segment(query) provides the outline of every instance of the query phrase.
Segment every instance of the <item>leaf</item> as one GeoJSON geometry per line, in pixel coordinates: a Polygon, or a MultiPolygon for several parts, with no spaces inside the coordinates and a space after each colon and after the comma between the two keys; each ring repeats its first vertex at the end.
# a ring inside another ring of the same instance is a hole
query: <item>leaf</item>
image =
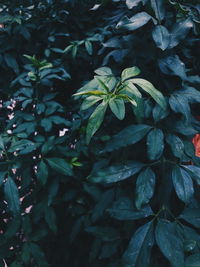
{"type": "Polygon", "coordinates": [[[133,9],[132,8],[137,6],[142,2],[144,5],[146,2],[146,0],[126,0],[126,4],[129,9],[133,9]]]}
{"type": "Polygon", "coordinates": [[[116,164],[102,169],[93,173],[88,178],[89,181],[97,183],[109,183],[118,182],[124,180],[137,173],[141,170],[144,165],[143,163],[134,161],[132,162],[126,162],[123,164],[116,164]]]}
{"type": "Polygon", "coordinates": [[[190,205],[186,207],[185,208],[181,214],[180,213],[179,218],[183,219],[184,220],[192,225],[197,228],[200,228],[200,207],[198,206],[194,206],[190,205]]]}
{"type": "Polygon", "coordinates": [[[138,67],[130,67],[132,68],[128,68],[124,69],[121,75],[121,79],[123,83],[124,81],[140,74],[140,71],[138,67]]]}
{"type": "Polygon", "coordinates": [[[194,25],[190,17],[189,16],[186,20],[182,20],[175,24],[172,29],[170,36],[171,37],[170,40],[169,48],[173,48],[179,44],[183,39],[185,39],[191,28],[193,28],[194,25]]]}
{"type": "Polygon", "coordinates": [[[196,254],[191,255],[188,257],[186,259],[184,267],[200,267],[200,253],[196,253],[196,254]]]}
{"type": "Polygon", "coordinates": [[[149,222],[142,226],[138,229],[137,230],[131,239],[127,248],[123,256],[123,266],[126,267],[144,267],[142,266],[148,267],[150,266],[151,250],[152,247],[154,243],[153,227],[153,223],[149,222]]]}
{"type": "Polygon", "coordinates": [[[169,32],[168,32],[167,28],[161,25],[157,25],[159,26],[155,26],[152,33],[153,40],[155,41],[157,47],[164,51],[165,50],[166,50],[169,44],[170,38],[169,32]]]}
{"type": "Polygon", "coordinates": [[[166,220],[160,219],[156,227],[155,235],[158,246],[163,254],[169,261],[173,267],[183,267],[184,265],[184,252],[183,243],[182,241],[177,234],[175,228],[175,224],[170,222],[166,220]]]}
{"type": "Polygon", "coordinates": [[[56,215],[54,209],[50,207],[47,207],[45,210],[45,220],[47,223],[50,229],[55,233],[57,232],[56,217],[56,215]]]}
{"type": "Polygon", "coordinates": [[[110,90],[110,89],[105,82],[106,81],[102,78],[104,77],[99,76],[101,77],[95,76],[95,78],[97,81],[100,87],[104,92],[108,93],[110,90]]]}
{"type": "Polygon", "coordinates": [[[166,101],[164,97],[161,92],[156,89],[149,81],[143,79],[137,78],[139,79],[132,79],[131,81],[135,84],[139,86],[153,98],[165,111],[166,108],[166,101]]]}
{"type": "Polygon", "coordinates": [[[136,201],[135,201],[137,209],[141,209],[141,208],[144,204],[148,204],[154,193],[156,179],[155,174],[152,170],[151,168],[147,168],[139,174],[139,175],[136,182],[136,201]]]}
{"type": "Polygon", "coordinates": [[[131,97],[133,97],[133,96],[138,98],[142,98],[142,95],[135,85],[130,81],[128,81],[130,80],[126,81],[123,83],[124,87],[123,85],[123,89],[119,90],[121,91],[119,92],[123,94],[124,93],[131,97]]]}
{"type": "Polygon", "coordinates": [[[165,118],[169,115],[169,109],[163,110],[157,103],[153,109],[153,117],[155,122],[157,122],[165,118]]]}
{"type": "Polygon", "coordinates": [[[91,233],[98,238],[99,238],[104,241],[114,241],[120,239],[120,235],[118,231],[115,229],[111,227],[92,226],[85,228],[85,230],[86,232],[91,233]]]}
{"type": "Polygon", "coordinates": [[[7,174],[7,171],[0,171],[0,187],[2,185],[5,178],[7,174]]]}
{"type": "Polygon", "coordinates": [[[187,171],[177,166],[175,166],[172,170],[172,178],[175,190],[178,197],[185,203],[189,203],[194,193],[193,183],[191,178],[187,171]]]}
{"type": "Polygon", "coordinates": [[[181,167],[182,167],[187,171],[189,172],[192,177],[197,183],[199,186],[200,184],[200,167],[192,165],[181,165],[181,167]]]}
{"type": "Polygon", "coordinates": [[[164,135],[162,131],[163,130],[157,129],[152,129],[147,136],[147,150],[148,158],[151,160],[155,160],[160,158],[163,152],[164,148],[164,135]]]}
{"type": "Polygon", "coordinates": [[[6,63],[8,67],[12,68],[15,73],[18,74],[19,72],[19,66],[15,58],[15,57],[10,54],[4,53],[4,58],[6,63]]]}
{"type": "Polygon", "coordinates": [[[65,160],[61,158],[57,158],[53,157],[51,158],[49,158],[45,159],[50,166],[51,168],[64,175],[71,176],[72,176],[72,170],[70,164],[65,160]]]}
{"type": "Polygon", "coordinates": [[[45,160],[41,160],[39,164],[38,163],[37,176],[38,180],[44,185],[46,184],[48,176],[48,168],[45,162],[43,161],[45,160]]]}
{"type": "Polygon", "coordinates": [[[191,112],[190,107],[188,103],[188,101],[185,97],[178,94],[172,94],[169,99],[169,103],[171,108],[174,112],[183,114],[186,120],[186,122],[190,122],[191,120],[191,112]]]}
{"type": "Polygon", "coordinates": [[[159,22],[161,22],[165,17],[165,11],[164,0],[151,0],[151,5],[154,11],[155,15],[159,22]]]}
{"type": "Polygon", "coordinates": [[[133,201],[127,197],[121,197],[113,203],[112,207],[108,209],[107,210],[111,217],[112,217],[118,220],[137,220],[143,218],[147,218],[147,217],[152,215],[153,213],[150,207],[148,206],[143,207],[142,209],[138,210],[133,206],[133,201]]]}
{"type": "Polygon", "coordinates": [[[98,96],[93,95],[91,96],[90,96],[85,99],[84,100],[82,103],[81,107],[80,108],[81,110],[85,110],[89,108],[95,104],[96,103],[100,101],[101,99],[102,101],[102,98],[98,96]]]}
{"type": "Polygon", "coordinates": [[[123,120],[125,116],[125,107],[123,99],[118,98],[114,97],[116,98],[111,98],[109,102],[109,106],[111,110],[119,120],[123,120]]]}
{"type": "Polygon", "coordinates": [[[90,117],[88,123],[86,131],[86,141],[88,145],[90,141],[93,135],[94,135],[101,125],[103,121],[104,117],[108,104],[109,103],[104,101],[100,104],[99,104],[90,117]]]}
{"type": "Polygon", "coordinates": [[[90,41],[86,40],[85,43],[85,47],[89,55],[92,55],[93,51],[92,43],[90,41]]]}
{"type": "Polygon", "coordinates": [[[97,69],[94,71],[94,72],[99,75],[102,76],[113,76],[112,70],[108,67],[101,67],[97,69]]]}
{"type": "Polygon", "coordinates": [[[168,134],[166,137],[166,142],[169,144],[174,155],[176,157],[181,159],[183,157],[184,149],[184,144],[181,139],[177,136],[173,134],[168,134]]]}
{"type": "Polygon", "coordinates": [[[94,90],[92,91],[83,91],[73,94],[73,96],[80,96],[84,95],[95,96],[101,96],[106,94],[102,91],[98,90],[94,90]]]}
{"type": "Polygon", "coordinates": [[[6,201],[7,201],[9,210],[15,215],[19,214],[20,209],[20,205],[18,189],[15,183],[11,177],[10,178],[9,176],[4,185],[4,190],[6,201]]]}
{"type": "Polygon", "coordinates": [[[118,23],[116,27],[118,29],[133,31],[137,29],[142,27],[143,26],[147,23],[149,22],[149,21],[152,17],[148,14],[145,12],[140,12],[133,16],[134,17],[129,18],[126,16],[121,19],[118,23]]]}
{"type": "Polygon", "coordinates": [[[114,150],[116,150],[122,147],[124,147],[128,145],[134,144],[141,140],[149,131],[151,128],[151,126],[143,124],[138,124],[140,125],[131,125],[127,127],[117,134],[112,137],[107,144],[105,148],[102,152],[110,152],[114,150]]]}

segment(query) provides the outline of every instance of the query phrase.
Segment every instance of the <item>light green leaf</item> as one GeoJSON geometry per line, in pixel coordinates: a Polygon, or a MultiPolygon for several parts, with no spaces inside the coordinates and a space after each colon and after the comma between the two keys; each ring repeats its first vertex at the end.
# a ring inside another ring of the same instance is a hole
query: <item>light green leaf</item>
{"type": "Polygon", "coordinates": [[[7,201],[9,210],[15,215],[19,214],[20,209],[20,205],[18,189],[15,183],[11,177],[10,178],[9,176],[4,185],[4,190],[6,201],[7,201]]]}
{"type": "Polygon", "coordinates": [[[183,168],[176,166],[175,166],[172,171],[172,178],[175,190],[178,197],[185,203],[189,203],[194,193],[193,183],[191,178],[187,171],[186,172],[183,168]]]}
{"type": "Polygon", "coordinates": [[[175,224],[170,222],[166,220],[160,219],[162,220],[159,220],[157,225],[156,228],[155,235],[158,246],[163,254],[169,261],[173,267],[184,267],[184,250],[183,243],[182,239],[180,239],[176,232],[175,228],[175,224]]]}
{"type": "Polygon", "coordinates": [[[101,67],[97,69],[94,71],[94,72],[99,75],[102,76],[112,76],[113,75],[112,70],[108,67],[101,67]]]}
{"type": "Polygon", "coordinates": [[[73,96],[77,96],[88,95],[94,95],[95,97],[95,95],[99,96],[104,95],[106,94],[102,91],[96,90],[92,90],[94,91],[84,91],[73,94],[73,96]]]}
{"type": "Polygon", "coordinates": [[[81,107],[80,108],[81,110],[85,110],[89,108],[99,101],[103,99],[102,98],[98,96],[90,96],[85,99],[84,100],[82,103],[81,107]]]}
{"type": "Polygon", "coordinates": [[[92,43],[90,41],[86,40],[85,43],[85,47],[89,55],[92,55],[93,51],[92,43]]]}
{"type": "Polygon", "coordinates": [[[70,164],[65,160],[61,158],[48,158],[46,159],[45,159],[52,169],[53,169],[60,173],[68,176],[72,176],[72,170],[70,164]]]}
{"type": "Polygon", "coordinates": [[[123,256],[123,266],[126,267],[147,267],[150,265],[151,253],[151,249],[154,243],[153,224],[152,222],[148,222],[137,230],[131,239],[129,243],[128,247],[123,256]]]}
{"type": "Polygon", "coordinates": [[[162,93],[155,88],[149,81],[142,79],[138,78],[136,79],[131,79],[131,83],[132,82],[137,85],[139,86],[146,92],[150,95],[151,95],[154,100],[164,109],[166,109],[167,103],[166,105],[166,101],[162,93]]]}
{"type": "Polygon", "coordinates": [[[126,80],[131,78],[140,74],[140,71],[138,67],[130,67],[132,68],[128,68],[124,69],[121,75],[121,78],[122,82],[126,80]]]}
{"type": "Polygon", "coordinates": [[[126,162],[123,164],[118,164],[99,170],[95,173],[93,173],[88,177],[89,181],[97,183],[109,183],[118,182],[124,180],[137,173],[144,167],[144,164],[140,162],[126,162]]]}
{"type": "Polygon", "coordinates": [[[93,135],[94,135],[101,125],[103,121],[104,117],[108,104],[109,103],[104,101],[100,104],[99,104],[90,117],[88,123],[86,131],[86,141],[88,145],[90,141],[93,135]]]}
{"type": "Polygon", "coordinates": [[[125,106],[124,101],[125,100],[121,99],[114,97],[115,98],[111,98],[109,102],[109,106],[111,110],[119,120],[123,120],[125,116],[125,106]]]}
{"type": "Polygon", "coordinates": [[[155,174],[152,170],[151,168],[147,168],[139,174],[139,175],[136,182],[136,199],[135,203],[137,208],[140,209],[144,204],[148,204],[154,193],[156,179],[155,174]]]}
{"type": "Polygon", "coordinates": [[[159,129],[154,129],[150,131],[150,132],[147,136],[147,150],[148,158],[151,160],[155,160],[160,158],[163,152],[164,148],[164,136],[163,132],[159,129]]]}

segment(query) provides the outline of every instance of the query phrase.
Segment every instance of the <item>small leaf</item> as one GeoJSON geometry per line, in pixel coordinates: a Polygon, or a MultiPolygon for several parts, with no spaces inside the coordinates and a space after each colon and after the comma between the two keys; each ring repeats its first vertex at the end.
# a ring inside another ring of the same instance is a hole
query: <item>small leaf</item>
{"type": "Polygon", "coordinates": [[[176,157],[181,159],[183,155],[184,151],[184,144],[181,139],[177,136],[173,134],[168,134],[166,138],[167,143],[169,144],[174,155],[176,157]]]}
{"type": "Polygon", "coordinates": [[[135,84],[139,86],[146,92],[150,95],[151,95],[154,100],[165,110],[166,108],[166,101],[164,97],[161,92],[156,89],[149,81],[143,79],[139,79],[140,78],[136,79],[132,79],[131,81],[135,84]]]}
{"type": "Polygon", "coordinates": [[[112,76],[113,75],[112,70],[108,67],[101,67],[97,69],[94,71],[94,72],[99,75],[102,76],[112,76]]]}
{"type": "Polygon", "coordinates": [[[92,55],[93,51],[92,43],[90,41],[86,40],[85,43],[85,47],[89,55],[92,55]]]}
{"type": "Polygon", "coordinates": [[[20,209],[20,205],[18,189],[15,183],[11,177],[10,178],[9,176],[4,185],[4,191],[6,200],[8,204],[8,207],[11,212],[16,215],[19,214],[20,209]]]}
{"type": "Polygon", "coordinates": [[[149,222],[142,226],[138,229],[137,230],[131,239],[129,243],[128,247],[123,256],[123,266],[126,267],[130,267],[128,266],[135,267],[145,266],[146,267],[150,265],[151,253],[151,249],[154,243],[153,227],[153,223],[149,222]]]}
{"type": "Polygon", "coordinates": [[[94,135],[101,125],[103,121],[104,117],[108,104],[109,103],[104,101],[100,104],[99,104],[90,117],[88,123],[86,131],[86,141],[88,145],[90,141],[93,135],[94,135]]]}
{"type": "Polygon", "coordinates": [[[38,165],[37,174],[38,181],[39,180],[43,185],[46,184],[48,176],[48,168],[46,164],[42,159],[38,165]]]}
{"type": "Polygon", "coordinates": [[[139,174],[139,175],[136,182],[136,201],[135,201],[137,209],[141,209],[141,208],[144,204],[148,204],[154,193],[155,183],[156,179],[155,174],[150,168],[147,168],[139,174]]]}
{"type": "Polygon", "coordinates": [[[80,108],[81,110],[85,110],[89,108],[95,104],[96,103],[100,101],[101,99],[102,101],[102,98],[98,96],[90,96],[85,99],[84,100],[80,108]]]}
{"type": "Polygon", "coordinates": [[[97,183],[109,183],[118,182],[124,180],[137,173],[141,170],[144,165],[143,163],[139,162],[126,162],[123,164],[117,164],[100,170],[95,173],[93,173],[88,177],[89,181],[97,183]]]}
{"type": "Polygon", "coordinates": [[[164,0],[151,0],[151,5],[154,11],[155,15],[159,22],[161,22],[165,17],[165,11],[164,0]]]}
{"type": "Polygon", "coordinates": [[[123,99],[121,99],[114,97],[116,98],[111,98],[109,102],[109,106],[111,110],[119,120],[123,120],[125,116],[125,107],[123,99]]]}
{"type": "Polygon", "coordinates": [[[194,193],[193,183],[191,178],[187,171],[177,166],[175,166],[172,171],[172,178],[175,190],[178,197],[185,203],[189,203],[194,193]]]}
{"type": "Polygon", "coordinates": [[[128,68],[124,69],[121,75],[122,82],[126,80],[131,78],[140,74],[140,72],[139,68],[135,67],[130,67],[132,68],[128,68]]]}
{"type": "Polygon", "coordinates": [[[156,228],[155,235],[158,246],[163,254],[169,261],[173,267],[183,267],[184,265],[184,249],[182,240],[179,237],[176,232],[175,228],[175,224],[170,222],[166,220],[160,219],[162,220],[159,220],[157,225],[156,228]]]}
{"type": "Polygon", "coordinates": [[[151,160],[155,160],[160,158],[163,152],[164,148],[164,135],[162,131],[163,130],[157,129],[152,129],[147,136],[147,150],[148,158],[151,160]]]}
{"type": "Polygon", "coordinates": [[[72,170],[70,164],[63,159],[61,158],[48,158],[46,159],[45,159],[52,169],[53,169],[60,173],[68,176],[72,176],[72,170]]]}
{"type": "Polygon", "coordinates": [[[155,41],[157,47],[164,51],[165,50],[166,50],[169,44],[170,38],[169,32],[168,32],[167,28],[161,25],[157,25],[159,26],[155,26],[152,33],[153,40],[155,41]]]}

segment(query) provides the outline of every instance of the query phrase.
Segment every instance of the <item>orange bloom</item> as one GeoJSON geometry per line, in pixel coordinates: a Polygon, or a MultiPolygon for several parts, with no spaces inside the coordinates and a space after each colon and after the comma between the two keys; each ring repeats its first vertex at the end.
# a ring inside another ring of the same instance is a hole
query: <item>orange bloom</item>
{"type": "Polygon", "coordinates": [[[195,148],[195,155],[198,157],[200,157],[200,134],[196,134],[192,140],[193,143],[195,148]]]}

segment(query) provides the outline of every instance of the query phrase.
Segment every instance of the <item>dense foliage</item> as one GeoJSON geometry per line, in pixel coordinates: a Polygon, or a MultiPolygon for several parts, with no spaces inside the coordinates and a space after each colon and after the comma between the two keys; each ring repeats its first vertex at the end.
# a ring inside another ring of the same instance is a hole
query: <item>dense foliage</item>
{"type": "Polygon", "coordinates": [[[200,267],[200,161],[191,139],[200,131],[199,114],[200,93],[199,82],[200,65],[199,58],[200,6],[197,1],[171,0],[108,0],[101,1],[83,0],[10,0],[0,2],[0,72],[0,213],[0,266],[18,267],[22,266],[119,267],[200,267]]]}

